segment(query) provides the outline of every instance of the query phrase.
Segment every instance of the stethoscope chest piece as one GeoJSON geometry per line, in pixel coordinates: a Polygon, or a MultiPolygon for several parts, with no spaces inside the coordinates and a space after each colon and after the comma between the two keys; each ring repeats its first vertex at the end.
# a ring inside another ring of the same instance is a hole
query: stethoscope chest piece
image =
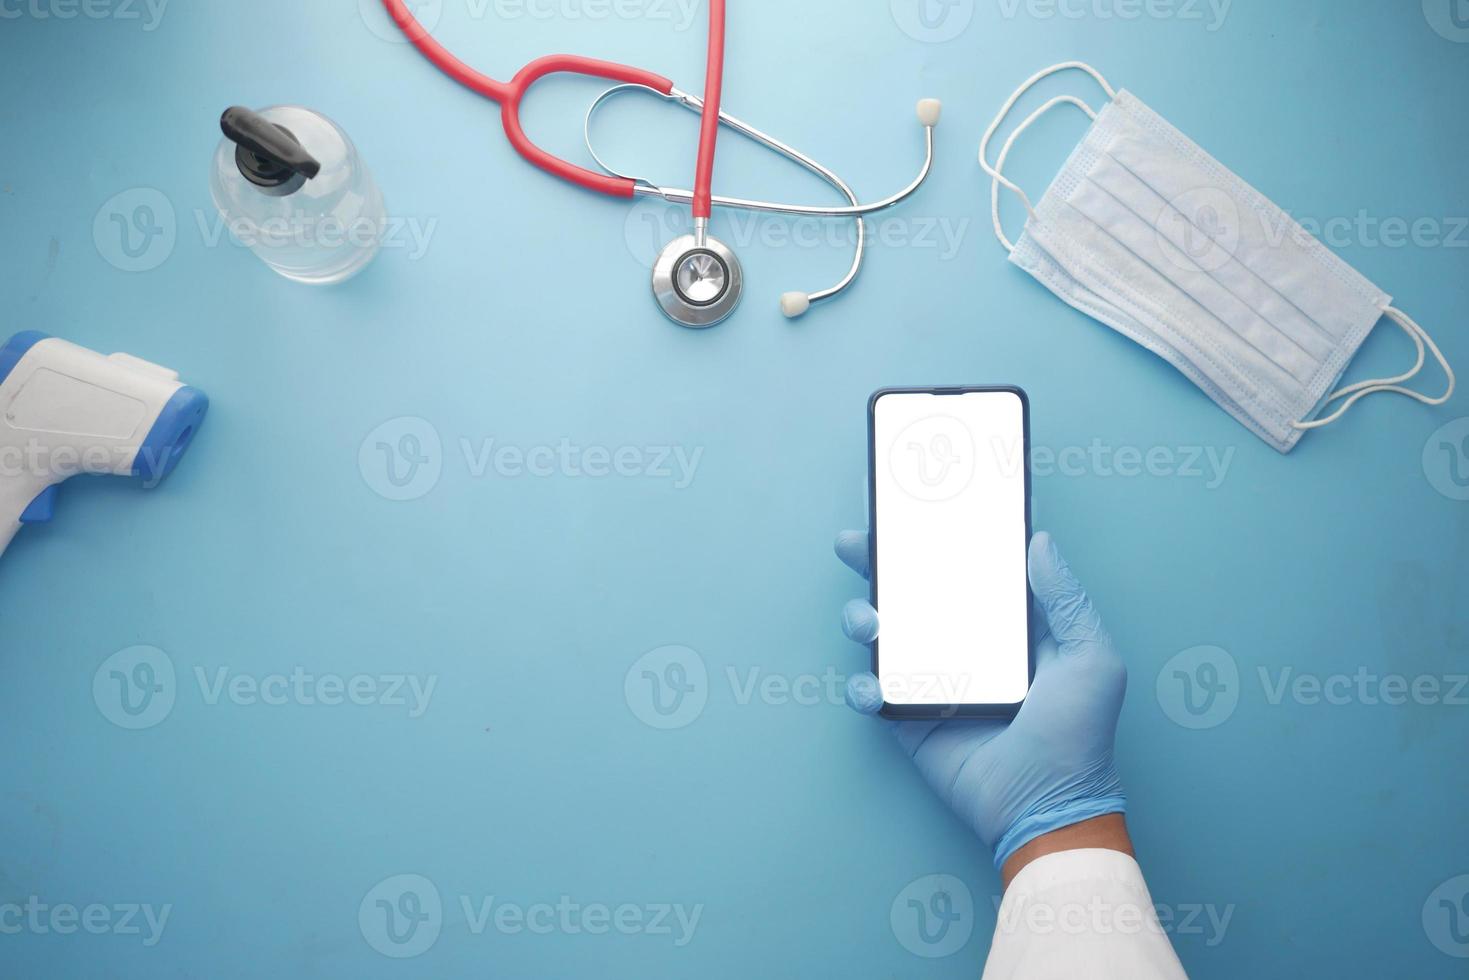
{"type": "Polygon", "coordinates": [[[713,326],[728,317],[739,304],[743,288],[742,268],[736,255],[721,242],[705,234],[702,243],[696,235],[685,235],[669,243],[660,254],[653,268],[652,285],[655,298],[663,312],[676,323],[689,328],[705,328],[713,326]]]}

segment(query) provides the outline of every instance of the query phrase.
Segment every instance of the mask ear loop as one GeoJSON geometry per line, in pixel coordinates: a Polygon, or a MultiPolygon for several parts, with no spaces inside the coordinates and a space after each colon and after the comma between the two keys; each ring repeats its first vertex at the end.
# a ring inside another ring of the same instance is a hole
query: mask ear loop
{"type": "Polygon", "coordinates": [[[1064,95],[1053,98],[1035,111],[1011,133],[1003,146],[995,165],[991,189],[991,208],[993,225],[996,236],[1007,251],[1013,252],[1015,247],[1003,231],[999,211],[999,191],[1002,183],[1019,195],[1031,218],[1037,217],[1028,196],[1001,174],[1016,139],[1048,111],[1062,104],[1071,104],[1076,106],[1092,120],[1096,121],[1097,113],[1088,104],[1074,96],[1064,95]]]}
{"type": "Polygon", "coordinates": [[[1321,428],[1336,422],[1360,400],[1375,393],[1388,392],[1402,394],[1426,405],[1442,405],[1451,398],[1456,388],[1456,377],[1449,363],[1427,332],[1408,315],[1394,307],[1384,307],[1384,314],[1400,327],[1415,343],[1417,350],[1417,361],[1412,369],[1396,377],[1363,381],[1342,388],[1325,399],[1323,406],[1345,398],[1345,402],[1330,416],[1315,421],[1291,423],[1297,430],[1309,430],[1321,428]],[[1431,351],[1447,376],[1448,386],[1444,395],[1434,398],[1400,385],[1418,376],[1425,364],[1427,351],[1431,351]]]}
{"type": "Polygon", "coordinates": [[[1043,114],[1058,105],[1068,103],[1078,106],[1094,121],[1097,114],[1081,100],[1070,96],[1063,96],[1053,99],[1030,115],[1011,135],[1003,147],[997,164],[992,168],[988,161],[988,148],[998,129],[1022,96],[1046,77],[1064,70],[1075,69],[1084,71],[1092,76],[1112,100],[1117,93],[1096,69],[1083,62],[1072,61],[1054,65],[1035,74],[1012,93],[984,134],[979,149],[979,162],[982,170],[992,177],[992,218],[997,239],[1009,251],[1014,251],[1014,246],[1004,234],[999,218],[998,203],[998,187],[1003,186],[1016,194],[1024,205],[1030,218],[1036,218],[1035,210],[1029,198],[1022,189],[1003,175],[1002,169],[1016,137],[1026,130],[1043,114]]]}

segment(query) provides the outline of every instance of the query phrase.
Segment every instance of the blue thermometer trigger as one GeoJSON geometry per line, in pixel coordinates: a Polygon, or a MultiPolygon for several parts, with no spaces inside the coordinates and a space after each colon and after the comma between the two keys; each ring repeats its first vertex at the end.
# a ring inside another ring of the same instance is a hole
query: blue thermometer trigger
{"type": "Polygon", "coordinates": [[[19,519],[21,524],[31,524],[48,523],[53,519],[54,513],[55,501],[60,488],[60,484],[53,484],[41,492],[27,507],[19,519]]]}

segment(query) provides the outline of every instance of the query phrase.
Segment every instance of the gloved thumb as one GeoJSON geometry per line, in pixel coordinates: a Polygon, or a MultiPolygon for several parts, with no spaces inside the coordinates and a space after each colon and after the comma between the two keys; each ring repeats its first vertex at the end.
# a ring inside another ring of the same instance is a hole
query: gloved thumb
{"type": "Polygon", "coordinates": [[[1047,532],[1036,532],[1030,544],[1028,565],[1032,591],[1062,652],[1071,652],[1075,646],[1104,641],[1106,634],[1099,615],[1085,591],[1058,550],[1052,537],[1047,532]]]}
{"type": "Polygon", "coordinates": [[[849,676],[846,688],[846,703],[854,710],[865,715],[875,715],[881,710],[884,702],[880,684],[876,676],[868,671],[849,676]]]}

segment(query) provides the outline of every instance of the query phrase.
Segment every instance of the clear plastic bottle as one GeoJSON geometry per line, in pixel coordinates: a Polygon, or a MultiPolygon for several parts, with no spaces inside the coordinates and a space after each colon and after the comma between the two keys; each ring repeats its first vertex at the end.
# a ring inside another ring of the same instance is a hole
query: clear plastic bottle
{"type": "Polygon", "coordinates": [[[227,110],[220,120],[225,137],[216,149],[211,175],[211,194],[231,236],[253,250],[268,266],[287,278],[312,285],[342,282],[366,267],[380,247],[386,219],[383,197],[348,136],[331,119],[299,106],[273,106],[257,112],[237,106],[227,110]]]}

